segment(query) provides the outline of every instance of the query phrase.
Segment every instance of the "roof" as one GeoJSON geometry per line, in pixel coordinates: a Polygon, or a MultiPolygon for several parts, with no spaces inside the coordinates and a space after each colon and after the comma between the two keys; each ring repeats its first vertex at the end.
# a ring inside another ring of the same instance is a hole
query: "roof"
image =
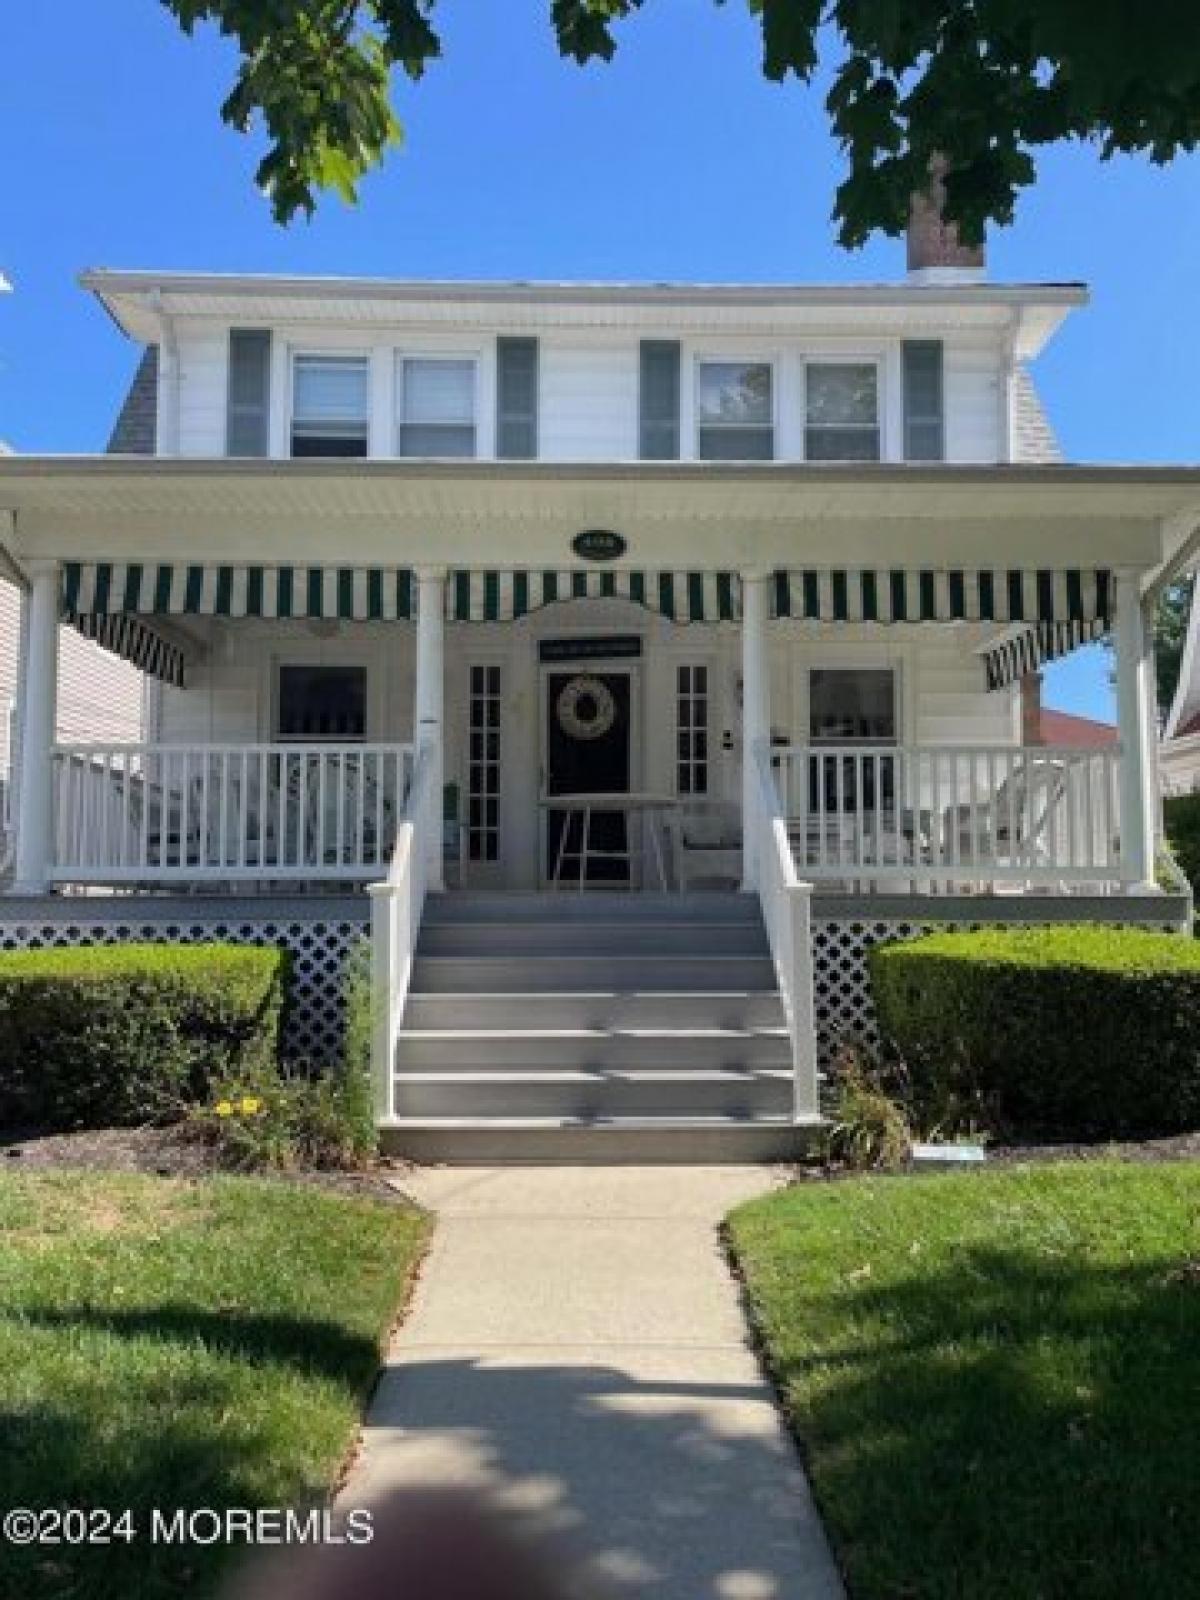
{"type": "Polygon", "coordinates": [[[722,324],[768,328],[785,314],[793,324],[809,319],[828,319],[839,307],[853,313],[855,323],[894,321],[899,313],[923,327],[996,325],[1012,330],[1019,359],[1034,357],[1071,309],[1087,302],[1087,290],[1081,283],[999,283],[987,281],[801,284],[483,280],[436,280],[96,269],[81,273],[80,285],[95,293],[124,332],[149,344],[162,336],[163,317],[196,315],[236,321],[309,320],[357,325],[394,322],[402,314],[436,323],[577,326],[621,325],[659,328],[665,307],[682,326],[719,328],[722,324]]]}
{"type": "Polygon", "coordinates": [[[1064,460],[1061,447],[1046,414],[1032,376],[1024,364],[1018,364],[1014,373],[1013,415],[1014,437],[1014,459],[1023,462],[1055,463],[1064,460]]]}
{"type": "Polygon", "coordinates": [[[1043,708],[1040,717],[1040,729],[1043,742],[1048,746],[1072,748],[1077,747],[1094,747],[1098,745],[1115,745],[1120,741],[1116,725],[1053,709],[1043,708]]]}
{"type": "Polygon", "coordinates": [[[1175,730],[1173,737],[1180,738],[1200,733],[1200,711],[1197,711],[1180,727],[1175,730]]]}
{"type": "Polygon", "coordinates": [[[158,347],[151,344],[143,353],[111,433],[106,449],[108,454],[154,456],[156,451],[158,382],[158,347]]]}
{"type": "Polygon", "coordinates": [[[488,565],[500,551],[520,551],[518,565],[557,569],[580,528],[608,527],[627,538],[630,563],[641,568],[745,569],[887,567],[1054,569],[1111,568],[1155,572],[1200,518],[1200,469],[1049,465],[582,462],[372,459],[247,459],[116,456],[0,458],[0,538],[6,525],[18,554],[62,559],[165,560],[191,548],[213,560],[319,560],[344,547],[347,564],[385,564],[402,550],[413,564],[488,565]]]}

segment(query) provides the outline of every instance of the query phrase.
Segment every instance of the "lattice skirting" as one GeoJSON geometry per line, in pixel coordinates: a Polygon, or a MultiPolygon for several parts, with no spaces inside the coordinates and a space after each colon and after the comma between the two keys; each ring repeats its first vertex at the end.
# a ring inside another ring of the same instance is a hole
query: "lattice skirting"
{"type": "Polygon", "coordinates": [[[257,946],[283,946],[292,956],[291,1003],[286,1021],[283,1051],[294,1062],[328,1063],[341,1057],[344,1035],[344,985],[347,956],[354,945],[369,932],[366,914],[362,918],[314,919],[181,919],[173,921],[104,920],[25,921],[0,923],[0,950],[107,945],[132,942],[182,944],[216,941],[257,946]]]}
{"type": "Polygon", "coordinates": [[[874,1048],[880,1043],[867,962],[868,951],[880,942],[914,938],[933,930],[933,925],[904,922],[852,921],[814,921],[812,925],[814,1002],[819,1066],[827,1069],[842,1043],[860,1042],[874,1048]]]}

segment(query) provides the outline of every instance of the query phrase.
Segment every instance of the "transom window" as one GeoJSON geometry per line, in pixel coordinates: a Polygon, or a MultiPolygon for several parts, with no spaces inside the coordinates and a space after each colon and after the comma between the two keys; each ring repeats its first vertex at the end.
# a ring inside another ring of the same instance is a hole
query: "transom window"
{"type": "Polygon", "coordinates": [[[365,457],[368,452],[368,358],[299,354],[293,360],[293,394],[291,436],[291,454],[295,457],[365,457]]]}
{"type": "Polygon", "coordinates": [[[880,437],[878,395],[878,370],[873,362],[814,363],[805,366],[805,456],[810,461],[868,461],[880,459],[880,437]]]}
{"type": "Polygon", "coordinates": [[[476,362],[469,358],[402,357],[399,364],[397,450],[401,457],[473,457],[476,453],[476,362]]]}
{"type": "Polygon", "coordinates": [[[704,460],[771,460],[774,456],[773,368],[767,362],[703,361],[698,366],[696,406],[698,454],[704,460]]]}
{"type": "Polygon", "coordinates": [[[289,665],[284,664],[278,670],[277,719],[279,739],[308,742],[335,741],[362,741],[366,734],[366,669],[362,666],[289,665]]]}

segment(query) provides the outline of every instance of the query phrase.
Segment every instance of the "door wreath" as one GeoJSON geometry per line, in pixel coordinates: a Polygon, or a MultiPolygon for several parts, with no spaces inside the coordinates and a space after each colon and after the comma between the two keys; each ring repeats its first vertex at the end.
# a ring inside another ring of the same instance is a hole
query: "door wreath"
{"type": "Polygon", "coordinates": [[[558,694],[555,711],[562,732],[573,739],[585,741],[598,739],[608,733],[616,719],[616,702],[609,688],[599,679],[591,675],[581,674],[571,679],[558,694]]]}

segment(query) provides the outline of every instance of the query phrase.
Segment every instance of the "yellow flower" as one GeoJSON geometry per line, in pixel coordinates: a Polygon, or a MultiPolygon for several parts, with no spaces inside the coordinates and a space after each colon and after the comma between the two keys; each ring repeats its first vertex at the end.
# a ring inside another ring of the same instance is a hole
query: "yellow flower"
{"type": "Polygon", "coordinates": [[[256,1115],[262,1108],[262,1102],[260,1098],[255,1096],[245,1095],[241,1101],[241,1110],[245,1115],[250,1116],[256,1115]]]}
{"type": "Polygon", "coordinates": [[[214,1109],[217,1116],[224,1118],[233,1114],[233,1106],[231,1102],[225,1098],[215,1103],[214,1109]]]}

